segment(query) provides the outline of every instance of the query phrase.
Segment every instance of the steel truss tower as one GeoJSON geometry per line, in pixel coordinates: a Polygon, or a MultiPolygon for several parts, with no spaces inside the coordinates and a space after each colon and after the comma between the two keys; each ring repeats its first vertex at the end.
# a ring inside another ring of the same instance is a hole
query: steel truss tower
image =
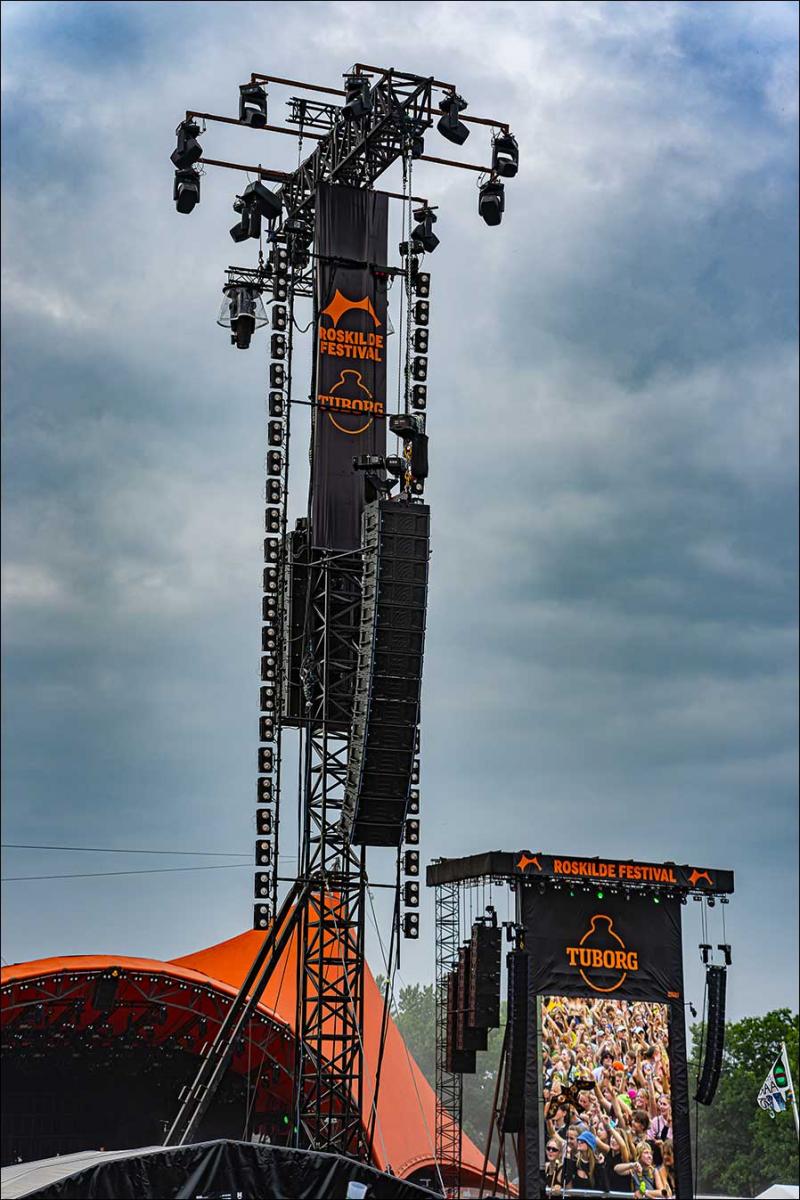
{"type": "MultiPolygon", "coordinates": [[[[324,182],[369,189],[394,162],[404,160],[404,193],[387,193],[409,204],[403,227],[410,237],[401,268],[380,264],[386,276],[403,278],[407,305],[402,410],[408,413],[420,377],[410,372],[412,271],[418,269],[423,246],[411,238],[411,207],[428,201],[411,193],[411,161],[430,162],[478,173],[485,189],[503,190],[498,176],[516,174],[516,144],[505,122],[465,114],[453,83],[358,63],[344,78],[366,97],[361,111],[345,110],[346,90],[256,73],[240,89],[239,119],[189,109],[179,127],[174,198],[180,212],[190,212],[201,196],[195,166],[228,168],[278,185],[269,222],[268,259],[259,251],[258,267],[228,267],[225,286],[253,301],[268,295],[282,310],[284,339],[271,337],[267,476],[262,694],[258,758],[258,825],[255,927],[265,931],[266,974],[273,969],[267,946],[280,935],[277,916],[295,928],[299,946],[296,1068],[294,1084],[294,1143],[368,1160],[370,1150],[364,1130],[362,1047],[366,850],[352,845],[341,813],[347,776],[361,598],[362,554],[306,549],[307,603],[301,630],[287,627],[289,435],[296,297],[315,297],[318,260],[313,250],[313,219],[318,187],[324,182]],[[297,138],[300,158],[306,139],[316,143],[313,151],[290,172],[208,158],[197,144],[200,121],[249,126],[253,131],[297,138]],[[287,723],[300,730],[300,859],[293,915],[278,905],[278,885],[282,881],[279,839],[283,728],[287,723]],[[451,109],[468,125],[489,127],[493,137],[491,166],[425,155],[422,136],[451,109]],[[286,681],[277,666],[291,637],[302,636],[304,715],[285,720],[286,681]],[[324,100],[290,96],[288,125],[267,124],[267,85],[323,94],[324,100]],[[504,169],[499,151],[511,144],[514,169],[504,169]]],[[[216,1087],[228,1049],[223,1031],[206,1050],[194,1083],[188,1087],[168,1140],[175,1145],[187,1140],[197,1124],[195,1109],[210,1102],[209,1079],[216,1087]]],[[[450,1077],[459,1094],[447,1102],[455,1122],[446,1145],[437,1128],[437,1154],[456,1175],[460,1148],[460,1078],[450,1077]]],[[[245,196],[238,197],[236,211],[243,214],[234,241],[260,236],[261,220],[248,233],[245,196]]],[[[237,1001],[242,1009],[256,1005],[264,984],[248,985],[237,1001]]],[[[400,870],[388,885],[396,888],[395,933],[399,940],[400,870]]]]}

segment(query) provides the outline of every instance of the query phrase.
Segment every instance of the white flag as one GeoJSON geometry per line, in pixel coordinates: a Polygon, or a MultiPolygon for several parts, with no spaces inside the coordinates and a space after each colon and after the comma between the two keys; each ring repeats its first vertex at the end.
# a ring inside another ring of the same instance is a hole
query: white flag
{"type": "Polygon", "coordinates": [[[757,1099],[758,1105],[769,1112],[773,1117],[778,1113],[786,1110],[790,1089],[790,1085],[782,1054],[775,1062],[759,1092],[757,1099]]]}

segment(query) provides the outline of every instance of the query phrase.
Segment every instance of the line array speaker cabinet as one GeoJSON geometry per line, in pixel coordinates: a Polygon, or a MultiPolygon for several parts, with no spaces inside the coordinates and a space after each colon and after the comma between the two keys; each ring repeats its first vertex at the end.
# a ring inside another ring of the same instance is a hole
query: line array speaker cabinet
{"type": "Polygon", "coordinates": [[[500,927],[490,923],[477,922],[472,926],[471,949],[471,968],[469,999],[469,1022],[473,1027],[496,1028],[500,1026],[500,982],[502,931],[500,927]]]}
{"type": "Polygon", "coordinates": [[[351,724],[360,627],[360,563],[357,555],[339,555],[334,565],[322,566],[320,552],[309,548],[307,521],[301,518],[287,538],[285,559],[283,681],[283,725],[297,727],[309,720],[326,720],[329,728],[348,729],[351,724]],[[326,689],[326,706],[323,714],[321,702],[323,683],[326,689]]]}
{"type": "Polygon", "coordinates": [[[476,1069],[476,1055],[474,1050],[459,1050],[457,1044],[458,998],[458,970],[453,970],[447,977],[447,1010],[445,1060],[445,1069],[450,1073],[462,1074],[467,1073],[474,1073],[476,1069]]]}
{"type": "Polygon", "coordinates": [[[471,948],[469,943],[460,947],[457,974],[457,1005],[456,1042],[458,1051],[483,1051],[487,1049],[488,1030],[484,1028],[473,1028],[469,1022],[470,968],[471,948]]]}
{"type": "Polygon", "coordinates": [[[703,1061],[696,1096],[697,1102],[707,1105],[711,1105],[716,1092],[721,1070],[724,1045],[727,971],[724,966],[709,965],[706,969],[706,979],[708,991],[708,1013],[703,1061]]]}
{"type": "Polygon", "coordinates": [[[502,1094],[498,1114],[498,1126],[501,1133],[516,1133],[522,1131],[524,1114],[524,1091],[527,1049],[528,1011],[528,955],[526,951],[514,950],[507,955],[508,980],[508,1036],[502,1094]]]}
{"type": "Polygon", "coordinates": [[[402,843],[412,777],[419,712],[427,594],[429,546],[429,507],[398,500],[379,500],[366,505],[363,518],[363,583],[358,663],[343,818],[355,844],[397,846],[402,843]]]}

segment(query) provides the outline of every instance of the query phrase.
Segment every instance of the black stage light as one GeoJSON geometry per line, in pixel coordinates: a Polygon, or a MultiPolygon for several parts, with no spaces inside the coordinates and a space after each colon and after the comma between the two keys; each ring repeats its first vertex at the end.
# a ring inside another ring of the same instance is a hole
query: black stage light
{"type": "Polygon", "coordinates": [[[274,766],[274,751],[272,747],[268,746],[263,746],[258,748],[258,772],[265,773],[271,772],[274,766]]]}
{"type": "Polygon", "coordinates": [[[281,215],[282,209],[282,200],[280,196],[272,192],[260,181],[256,181],[248,185],[243,194],[242,198],[247,206],[255,208],[259,215],[269,222],[273,221],[281,215]]]}
{"type": "Polygon", "coordinates": [[[423,357],[416,357],[412,359],[411,368],[412,378],[416,381],[425,381],[427,378],[427,358],[423,357]]]}
{"type": "Polygon", "coordinates": [[[255,854],[255,859],[256,865],[267,866],[271,865],[272,855],[272,851],[271,842],[264,839],[259,839],[256,841],[255,854]]]}
{"type": "Polygon", "coordinates": [[[404,840],[406,843],[411,845],[419,843],[420,829],[420,822],[416,819],[411,819],[405,821],[404,840]]]}
{"type": "Polygon", "coordinates": [[[447,140],[457,145],[462,145],[467,139],[469,135],[469,130],[465,124],[459,120],[458,114],[467,107],[467,102],[455,93],[450,93],[440,101],[439,106],[442,115],[437,123],[437,129],[447,140]]]}
{"type": "Polygon", "coordinates": [[[269,873],[263,872],[257,872],[255,875],[254,885],[256,897],[268,897],[271,890],[271,877],[269,873]]]}
{"type": "Polygon", "coordinates": [[[404,874],[410,876],[419,876],[419,852],[414,850],[409,850],[404,853],[403,866],[404,874]]]}
{"type": "Polygon", "coordinates": [[[258,835],[269,836],[272,834],[272,812],[268,809],[264,808],[257,810],[256,818],[257,830],[258,835]]]}
{"type": "Polygon", "coordinates": [[[418,259],[413,259],[411,266],[411,277],[412,289],[415,295],[427,298],[430,294],[430,273],[419,271],[418,266],[418,259]]]}
{"type": "Polygon", "coordinates": [[[412,766],[411,779],[412,786],[419,784],[420,776],[420,762],[418,758],[414,758],[412,766]]]}
{"type": "Polygon", "coordinates": [[[273,789],[272,780],[268,778],[259,778],[257,785],[257,797],[258,803],[265,804],[271,803],[273,799],[273,789]]]}
{"type": "Polygon", "coordinates": [[[482,185],[479,190],[479,214],[488,226],[498,226],[501,222],[505,204],[504,197],[504,185],[496,180],[490,180],[482,185]]]}
{"type": "Polygon", "coordinates": [[[409,440],[418,435],[424,433],[425,428],[424,417],[409,413],[390,414],[389,421],[390,432],[403,439],[409,440]]]}
{"type": "Polygon", "coordinates": [[[286,337],[281,333],[273,333],[271,340],[271,356],[277,359],[281,359],[285,358],[287,350],[287,344],[286,337]]]}
{"type": "Polygon", "coordinates": [[[414,306],[414,321],[419,326],[427,326],[429,322],[429,303],[425,300],[418,300],[414,306]]]}
{"type": "Polygon", "coordinates": [[[418,907],[420,895],[419,884],[417,881],[409,881],[404,883],[403,888],[403,902],[408,907],[418,907]]]}
{"type": "Polygon", "coordinates": [[[217,322],[221,326],[231,328],[231,341],[239,348],[248,348],[254,330],[266,324],[267,319],[260,293],[252,285],[228,284],[223,289],[224,294],[217,322]]]}
{"type": "Polygon", "coordinates": [[[271,653],[275,653],[277,649],[277,639],[275,631],[271,626],[266,624],[262,626],[262,649],[271,653]]]}
{"type": "Polygon", "coordinates": [[[265,929],[269,926],[271,919],[271,913],[269,905],[263,904],[254,905],[254,918],[253,925],[254,929],[265,929]]]}
{"type": "Polygon", "coordinates": [[[275,656],[270,654],[262,655],[261,662],[261,679],[267,682],[274,681],[277,676],[277,666],[275,656]]]}
{"type": "Polygon", "coordinates": [[[419,915],[415,912],[404,913],[403,920],[403,936],[407,939],[417,939],[419,935],[419,915]]]}
{"type": "Polygon", "coordinates": [[[277,615],[276,598],[271,595],[266,595],[262,597],[262,620],[266,623],[270,624],[276,621],[277,615]]]}
{"type": "Polygon", "coordinates": [[[259,740],[263,742],[273,741],[275,736],[275,725],[273,716],[264,716],[259,719],[259,740]]]}
{"type": "Polygon", "coordinates": [[[274,330],[281,332],[286,330],[288,325],[288,316],[286,306],[275,304],[272,310],[272,326],[274,330]]]}
{"type": "Polygon", "coordinates": [[[265,510],[265,522],[267,532],[274,533],[278,532],[280,528],[281,518],[281,514],[279,508],[269,508],[265,510]]]}
{"type": "Polygon", "coordinates": [[[178,212],[184,214],[190,213],[200,200],[200,176],[192,169],[176,170],[174,180],[173,197],[178,212]]]}
{"type": "Polygon", "coordinates": [[[263,573],[263,588],[264,592],[274,592],[278,590],[279,582],[279,573],[275,568],[269,567],[265,567],[263,573]]]}
{"type": "Polygon", "coordinates": [[[280,504],[282,493],[282,485],[280,479],[268,479],[266,482],[266,500],[268,504],[280,504]]]}
{"type": "MultiPolygon", "coordinates": [[[[424,493],[424,484],[422,479],[412,479],[410,489],[413,494],[422,496],[424,493]]],[[[426,473],[427,475],[427,468],[426,473]]]]}
{"type": "Polygon", "coordinates": [[[286,379],[285,372],[285,368],[283,364],[279,362],[271,363],[269,375],[270,379],[270,387],[278,389],[284,389],[286,379]]]}
{"type": "Polygon", "coordinates": [[[504,133],[495,138],[493,145],[492,168],[493,173],[505,178],[512,178],[518,173],[519,156],[518,145],[512,133],[504,133]]]}
{"type": "Polygon", "coordinates": [[[283,462],[281,451],[269,451],[267,455],[267,474],[271,476],[278,476],[282,474],[283,462]]]}
{"type": "Polygon", "coordinates": [[[415,352],[424,354],[428,353],[428,349],[429,333],[427,328],[417,328],[414,332],[412,340],[413,344],[413,348],[415,352]]]}
{"type": "Polygon", "coordinates": [[[413,407],[420,409],[425,409],[427,402],[427,387],[423,384],[416,384],[412,386],[411,395],[411,402],[413,407]]]}
{"type": "Polygon", "coordinates": [[[283,395],[279,392],[271,392],[269,396],[269,416],[277,418],[282,418],[285,414],[285,401],[283,395]]]}
{"type": "Polygon", "coordinates": [[[231,238],[237,243],[241,243],[249,237],[247,220],[243,219],[229,229],[231,238]]]}
{"type": "Polygon", "coordinates": [[[345,93],[346,99],[342,111],[345,120],[355,120],[361,118],[372,110],[372,98],[369,81],[366,77],[359,75],[351,75],[346,78],[345,85],[345,93]]]}
{"type": "Polygon", "coordinates": [[[436,212],[426,206],[414,212],[415,220],[419,223],[412,229],[411,236],[412,243],[420,246],[427,252],[432,253],[439,244],[439,238],[433,233],[432,226],[437,220],[436,212]]]}
{"type": "Polygon", "coordinates": [[[283,444],[284,428],[282,421],[278,420],[270,420],[268,423],[268,441],[271,446],[279,446],[283,444]]]}
{"type": "Polygon", "coordinates": [[[266,538],[264,545],[264,557],[266,562],[277,562],[279,559],[279,538],[266,538]]]}
{"type": "Polygon", "coordinates": [[[187,119],[176,128],[177,146],[170,156],[172,163],[178,171],[182,171],[192,166],[202,157],[202,148],[197,140],[197,136],[200,132],[199,126],[193,121],[187,119]]]}
{"type": "Polygon", "coordinates": [[[412,788],[409,792],[407,811],[410,816],[418,815],[420,810],[420,796],[419,789],[412,788]]]}
{"type": "Polygon", "coordinates": [[[254,128],[264,128],[267,122],[267,92],[260,84],[251,83],[240,86],[239,111],[239,121],[254,128]]]}
{"type": "Polygon", "coordinates": [[[276,693],[274,685],[270,684],[263,686],[260,690],[260,708],[262,712],[274,713],[276,702],[276,693]]]}
{"type": "Polygon", "coordinates": [[[273,279],[272,289],[273,287],[273,299],[280,301],[286,301],[288,297],[288,281],[283,277],[277,277],[273,279]]]}

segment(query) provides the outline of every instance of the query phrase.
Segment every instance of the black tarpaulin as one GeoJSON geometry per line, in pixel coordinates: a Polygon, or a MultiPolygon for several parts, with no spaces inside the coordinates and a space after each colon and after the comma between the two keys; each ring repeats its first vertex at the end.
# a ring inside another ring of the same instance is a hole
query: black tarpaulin
{"type": "Polygon", "coordinates": [[[109,1200],[227,1200],[344,1200],[349,1182],[356,1181],[367,1185],[369,1200],[429,1200],[436,1195],[429,1190],[336,1155],[242,1142],[222,1140],[186,1146],[134,1152],[98,1163],[37,1187],[35,1164],[26,1164],[31,1189],[14,1193],[25,1200],[109,1200]]]}

